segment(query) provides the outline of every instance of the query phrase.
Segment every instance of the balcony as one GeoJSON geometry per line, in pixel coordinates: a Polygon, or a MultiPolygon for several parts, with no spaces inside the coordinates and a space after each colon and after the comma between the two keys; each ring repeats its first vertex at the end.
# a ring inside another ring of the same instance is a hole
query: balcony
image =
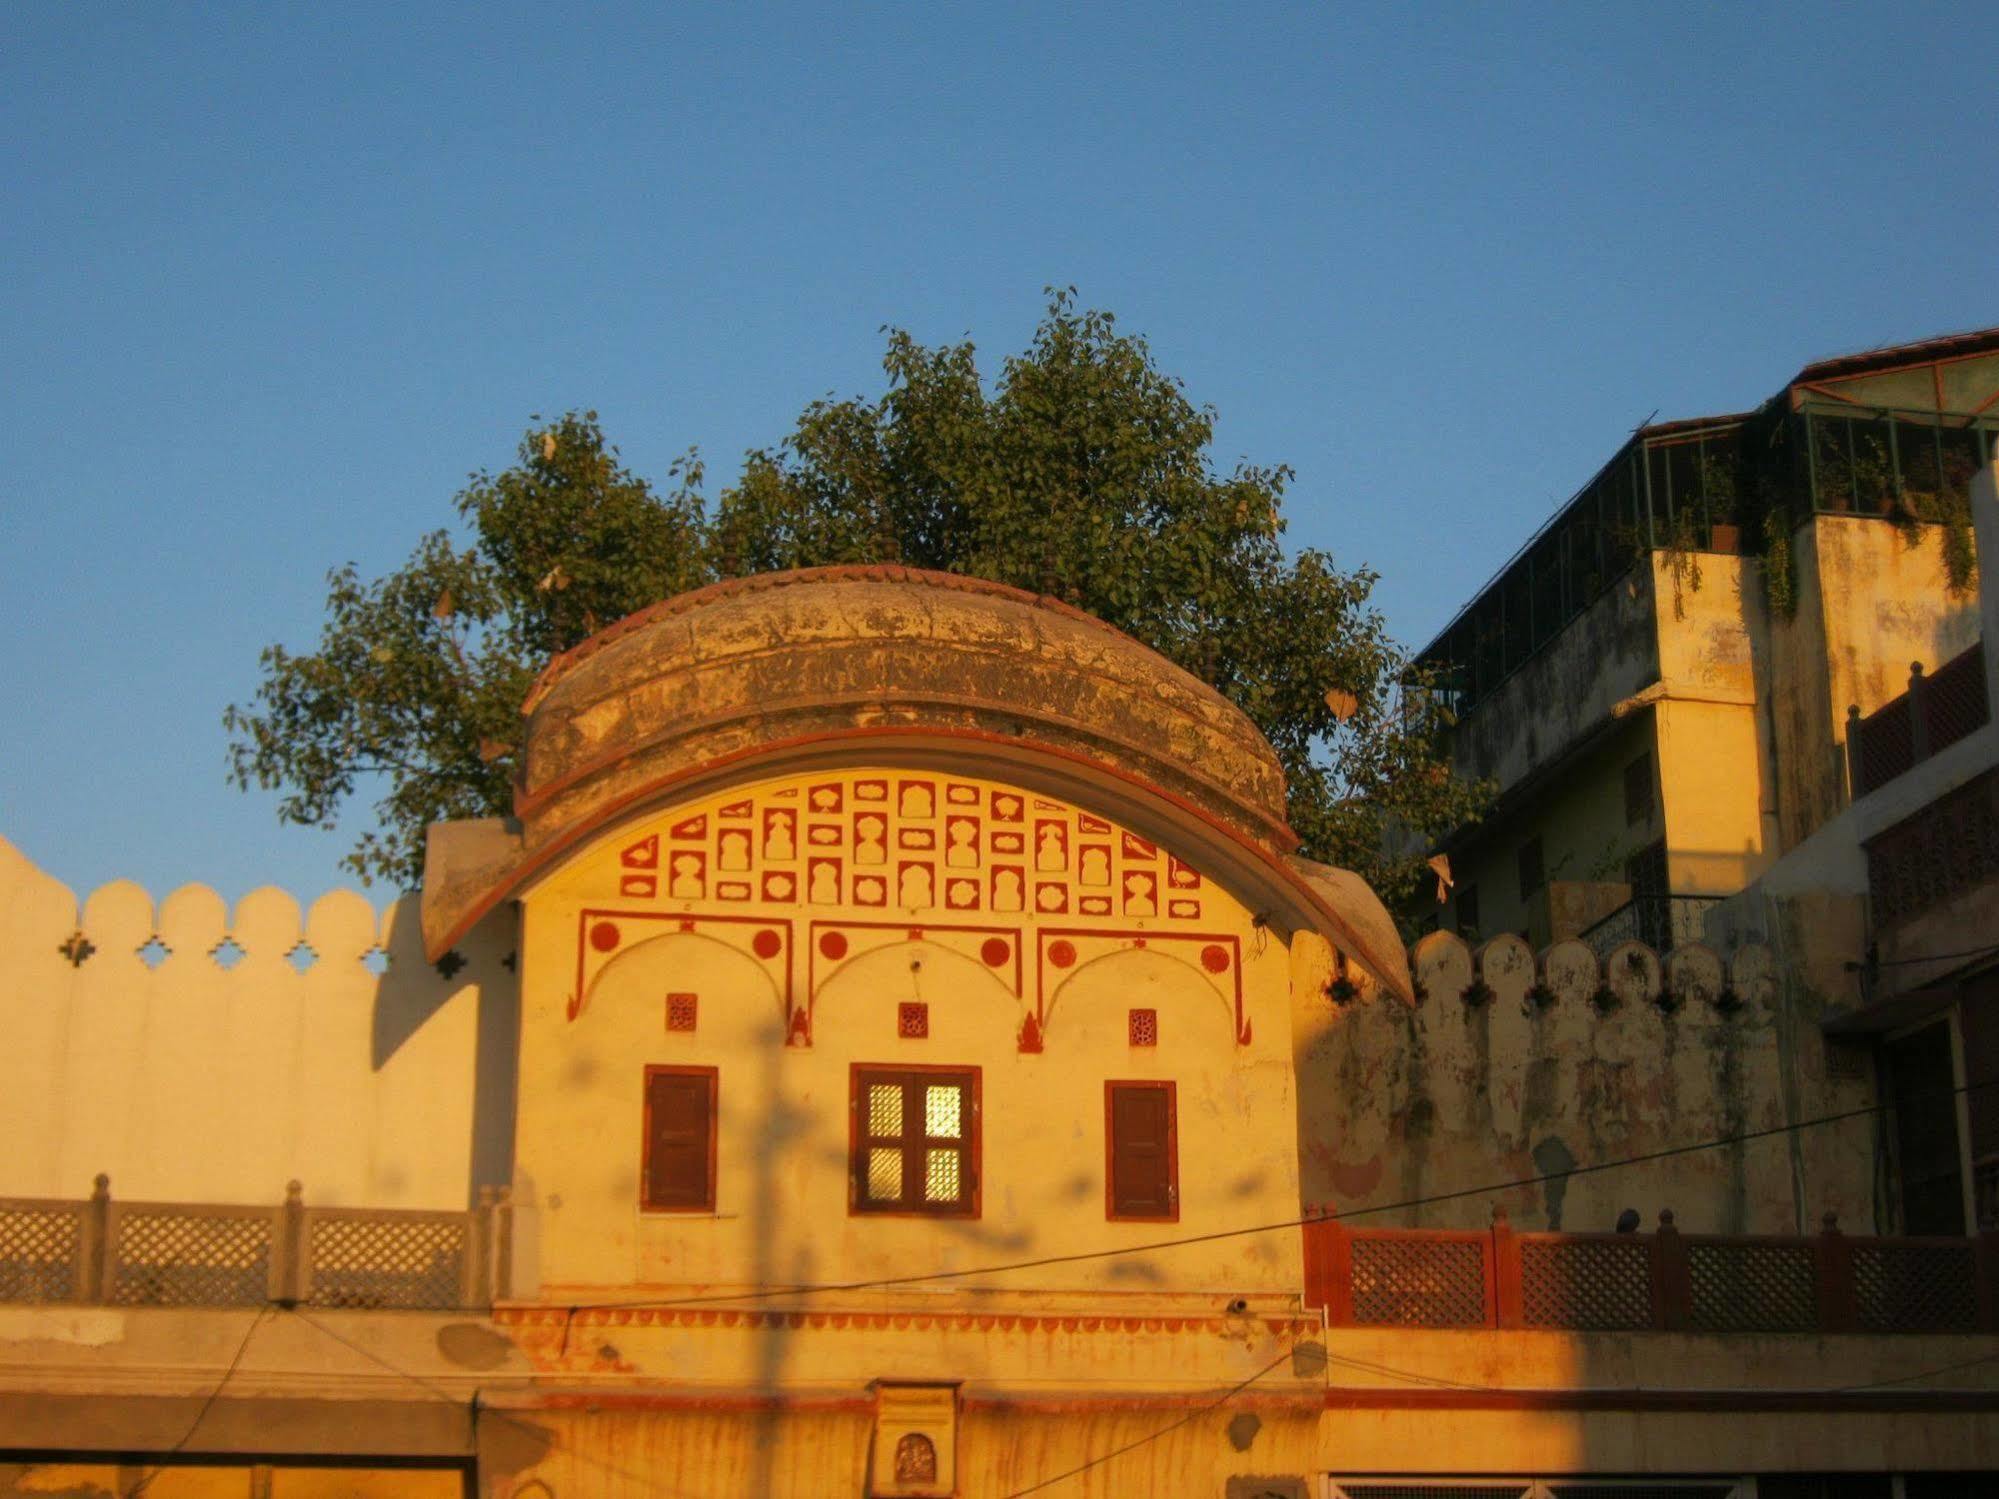
{"type": "Polygon", "coordinates": [[[1850,792],[1855,800],[1875,790],[1987,724],[1990,716],[1981,643],[1958,655],[1926,678],[1920,662],[1912,664],[1909,690],[1863,718],[1857,706],[1849,706],[1846,738],[1850,792]]]}
{"type": "Polygon", "coordinates": [[[1485,1231],[1350,1229],[1331,1217],[1304,1225],[1307,1305],[1323,1306],[1334,1327],[1517,1328],[1580,1332],[1971,1334],[1999,1332],[1999,1234],[1970,1238],[1847,1237],[1829,1219],[1824,1232],[1810,1237],[1681,1235],[1667,1211],[1654,1233],[1515,1233],[1498,1212],[1485,1231]]]}
{"type": "Polygon", "coordinates": [[[1701,895],[1666,895],[1635,897],[1582,932],[1579,938],[1603,960],[1620,944],[1634,941],[1662,953],[1704,940],[1706,915],[1725,897],[1701,895]]]}
{"type": "Polygon", "coordinates": [[[1865,844],[1872,915],[1877,931],[1887,931],[1978,888],[1999,881],[1999,770],[1994,768],[1939,797],[1913,815],[1888,828],[1865,844]]]}
{"type": "Polygon", "coordinates": [[[127,1307],[241,1307],[273,1302],[353,1309],[448,1310],[487,1307],[508,1285],[508,1208],[505,1196],[483,1188],[479,1207],[462,1212],[307,1207],[295,1182],[280,1205],[270,1206],[113,1201],[107,1177],[98,1176],[96,1192],[87,1200],[0,1198],[0,1302],[100,1304],[127,1307]]]}

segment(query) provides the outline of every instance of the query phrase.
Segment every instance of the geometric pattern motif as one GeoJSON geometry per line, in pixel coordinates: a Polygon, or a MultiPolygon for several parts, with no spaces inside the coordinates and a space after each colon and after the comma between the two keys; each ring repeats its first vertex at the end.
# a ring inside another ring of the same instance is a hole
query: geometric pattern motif
{"type": "Polygon", "coordinates": [[[1584,1330],[1643,1330],[1653,1326],[1649,1245],[1643,1240],[1631,1237],[1614,1239],[1579,1238],[1550,1240],[1524,1239],[1520,1242],[1522,1315],[1525,1325],[1584,1330]]]}
{"type": "Polygon", "coordinates": [[[983,780],[862,770],[788,778],[686,804],[594,857],[592,900],[613,898],[661,909],[683,901],[712,901],[765,909],[869,907],[912,915],[923,912],[1198,922],[1206,886],[1201,874],[1146,839],[1070,805],[983,780]]]}
{"type": "Polygon", "coordinates": [[[1487,1324],[1486,1259],[1491,1240],[1483,1238],[1425,1240],[1357,1237],[1351,1242],[1353,1311],[1355,1324],[1438,1327],[1479,1326],[1487,1324]]]}
{"type": "Polygon", "coordinates": [[[1859,1325],[1866,1331],[1974,1332],[1979,1330],[1975,1250],[1971,1243],[1927,1244],[1855,1244],[1851,1251],[1859,1325]]]}
{"type": "Polygon", "coordinates": [[[1810,1244],[1713,1241],[1698,1241],[1687,1244],[1691,1292],[1690,1323],[1695,1330],[1713,1332],[1807,1332],[1818,1328],[1815,1258],[1810,1244]]]}
{"type": "Polygon", "coordinates": [[[315,1304],[347,1308],[452,1309],[460,1306],[463,1262],[467,1244],[463,1215],[389,1216],[335,1214],[324,1210],[313,1213],[310,1235],[311,1276],[309,1300],[315,1304]]]}
{"type": "Polygon", "coordinates": [[[0,1302],[68,1301],[75,1295],[75,1271],[80,1233],[80,1207],[0,1208],[0,1302]]]}
{"type": "Polygon", "coordinates": [[[115,1305],[222,1306],[261,1305],[268,1299],[274,1215],[269,1209],[247,1213],[124,1212],[118,1213],[116,1252],[109,1298],[115,1305]]]}

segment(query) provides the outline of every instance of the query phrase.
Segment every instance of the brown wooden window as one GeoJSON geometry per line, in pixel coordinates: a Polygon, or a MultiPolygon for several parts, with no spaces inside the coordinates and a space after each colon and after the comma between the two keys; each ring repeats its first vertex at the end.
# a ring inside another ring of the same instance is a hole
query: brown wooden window
{"type": "Polygon", "coordinates": [[[642,1207],[655,1211],[713,1211],[715,1206],[716,1156],[717,1069],[710,1067],[647,1066],[645,1073],[645,1120],[642,1171],[642,1207]]]}
{"type": "Polygon", "coordinates": [[[1115,1081],[1106,1083],[1107,1216],[1112,1219],[1168,1221],[1178,1220],[1176,1092],[1172,1081],[1115,1081]]]}
{"type": "Polygon", "coordinates": [[[979,1070],[937,1067],[895,1068],[852,1065],[852,1149],[850,1199],[853,1212],[979,1216],[979,1070]]]}

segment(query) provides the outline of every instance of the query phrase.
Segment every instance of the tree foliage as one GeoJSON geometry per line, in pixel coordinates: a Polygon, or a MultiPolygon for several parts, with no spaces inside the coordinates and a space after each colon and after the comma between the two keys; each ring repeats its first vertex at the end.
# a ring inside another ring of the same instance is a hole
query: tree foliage
{"type": "Polygon", "coordinates": [[[826,563],[900,561],[1052,592],[1120,627],[1211,683],[1240,705],[1269,737],[1290,776],[1290,818],[1309,856],[1360,870],[1394,906],[1424,879],[1419,845],[1478,812],[1487,790],[1454,777],[1442,752],[1442,712],[1418,685],[1368,597],[1377,576],[1310,549],[1286,554],[1280,508],[1292,471],[1243,463],[1219,472],[1210,458],[1214,418],[1154,363],[1146,342],[1057,292],[1025,353],[1008,358],[988,390],[970,343],[930,348],[890,330],[882,396],[813,402],[780,445],[752,451],[709,514],[693,456],[675,466],[664,498],[622,467],[589,411],[528,432],[513,469],[474,475],[457,503],[471,533],[461,551],[444,531],[426,537],[403,569],[365,585],[350,566],[332,574],[327,624],[313,655],[267,648],[255,704],[228,710],[234,780],[281,791],[282,818],[328,826],[366,774],[384,778],[379,824],[346,859],[357,874],[414,884],[420,875],[422,829],[431,820],[506,811],[519,703],[547,658],[635,608],[718,577],[826,563]]]}

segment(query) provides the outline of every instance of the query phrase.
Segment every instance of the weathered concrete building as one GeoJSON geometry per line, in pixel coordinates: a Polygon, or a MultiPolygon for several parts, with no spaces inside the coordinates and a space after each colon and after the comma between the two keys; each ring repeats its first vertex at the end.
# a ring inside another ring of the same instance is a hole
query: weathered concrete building
{"type": "MultiPolygon", "coordinates": [[[[1529,543],[1423,654],[1458,707],[1455,753],[1462,770],[1496,780],[1494,814],[1449,845],[1457,884],[1442,920],[1472,941],[1516,931],[1536,949],[1577,937],[1601,952],[1630,937],[1661,947],[1768,942],[1780,956],[1785,1015],[1798,1030],[1833,1027],[1836,1066],[1870,1073],[1877,1060],[1909,1089],[1965,1087],[1970,1072],[1999,1074],[1999,1039],[1956,996],[1991,960],[1999,858],[1984,774],[1995,764],[1987,650],[1999,589],[1974,564],[1995,552],[1989,501],[1973,499],[1999,452],[1999,329],[1809,364],[1757,411],[1644,427],[1529,543]],[[1928,997],[1890,1009],[1876,1003],[1915,986],[1928,997]],[[1942,840],[1923,831],[1948,824],[1965,836],[1942,840]]],[[[1973,1087],[1943,1102],[1938,1120],[1903,1108],[1874,1153],[1878,1222],[1951,1233],[1999,1222],[1999,1100],[1973,1087]],[[1920,1176],[1927,1206],[1910,1207],[1906,1186],[1920,1176]],[[1932,1201],[1949,1175],[1948,1211],[1932,1201]],[[1981,1213],[1973,1177],[1989,1176],[1981,1213]]]]}
{"type": "Polygon", "coordinates": [[[356,897],[253,893],[232,912],[208,890],[69,892],[0,846],[0,1124],[0,1470],[17,1493],[350,1495],[1389,1495],[1476,1476],[1487,1494],[1644,1479],[1646,1494],[1802,1494],[1833,1469],[1924,1495],[1999,1465],[1999,1255],[1988,1240],[1874,1236],[1872,1080],[1832,1068],[1819,1031],[1796,1021],[1768,946],[1649,948],[1428,936],[1410,953],[1360,881],[1294,856],[1276,757],[1228,702],[1133,641],[1057,602],[964,578],[872,567],[748,578],[661,603],[554,662],[528,701],[514,818],[434,829],[423,896],[379,916],[356,897]],[[1598,1232],[1639,1204],[1646,1232],[1598,1232]]]}

